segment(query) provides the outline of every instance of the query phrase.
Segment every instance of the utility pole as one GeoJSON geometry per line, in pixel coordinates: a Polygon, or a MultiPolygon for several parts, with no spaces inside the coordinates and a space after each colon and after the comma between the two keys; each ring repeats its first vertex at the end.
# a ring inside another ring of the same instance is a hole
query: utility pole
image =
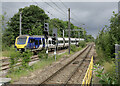
{"type": "Polygon", "coordinates": [[[120,0],[118,3],[118,17],[120,14],[120,0]]]}
{"type": "Polygon", "coordinates": [[[22,35],[21,32],[21,18],[22,12],[20,12],[20,35],[22,35]]]}
{"type": "Polygon", "coordinates": [[[118,3],[118,18],[120,21],[120,0],[118,3]]]}
{"type": "Polygon", "coordinates": [[[63,31],[63,38],[64,36],[64,29],[63,31]]]}
{"type": "Polygon", "coordinates": [[[68,8],[68,23],[69,35],[69,55],[70,53],[70,8],[68,8]]]}

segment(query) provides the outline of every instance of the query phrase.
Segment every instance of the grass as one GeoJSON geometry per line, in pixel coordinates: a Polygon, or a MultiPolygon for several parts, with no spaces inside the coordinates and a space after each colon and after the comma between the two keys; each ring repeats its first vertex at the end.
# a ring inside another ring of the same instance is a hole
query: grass
{"type": "Polygon", "coordinates": [[[105,62],[104,61],[103,66],[105,70],[105,73],[109,73],[111,77],[115,76],[116,73],[115,68],[115,64],[112,60],[111,62],[105,62]]]}
{"type": "Polygon", "coordinates": [[[14,52],[15,50],[14,45],[12,45],[12,46],[2,51],[2,57],[10,57],[11,52],[14,52]]]}
{"type": "MultiPolygon", "coordinates": [[[[48,56],[50,57],[46,59],[46,58],[39,59],[42,61],[39,61],[26,69],[22,70],[23,69],[17,69],[13,72],[8,73],[8,75],[6,77],[12,78],[11,84],[13,81],[19,80],[20,77],[29,75],[30,73],[36,70],[44,68],[44,67],[49,65],[53,63],[54,61],[55,63],[55,57],[53,56],[48,56]]],[[[59,55],[56,55],[56,61],[57,61],[64,56],[69,57],[68,54],[69,56],[68,52],[68,51],[64,53],[59,55]]],[[[80,50],[83,49],[81,47],[77,47],[75,51],[75,52],[80,50]]],[[[72,50],[70,54],[70,55],[74,53],[72,50]]]]}

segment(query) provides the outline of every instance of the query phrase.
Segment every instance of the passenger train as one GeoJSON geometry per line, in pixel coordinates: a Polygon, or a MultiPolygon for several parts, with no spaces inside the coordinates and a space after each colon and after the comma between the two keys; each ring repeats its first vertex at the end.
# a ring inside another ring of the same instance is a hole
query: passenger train
{"type": "MultiPolygon", "coordinates": [[[[48,44],[47,46],[46,39],[45,40],[44,36],[34,36],[24,35],[20,35],[22,36],[18,36],[15,41],[15,47],[18,51],[19,50],[25,51],[26,49],[37,50],[42,50],[42,49],[47,47],[48,45],[48,49],[54,49],[55,47],[55,46],[52,42],[52,38],[50,37],[48,37],[48,44]]],[[[67,48],[69,45],[69,39],[68,38],[58,37],[56,41],[56,47],[59,48],[67,48]]],[[[76,45],[78,45],[79,41],[84,41],[84,39],[78,38],[71,38],[70,41],[71,39],[71,44],[76,45]]]]}

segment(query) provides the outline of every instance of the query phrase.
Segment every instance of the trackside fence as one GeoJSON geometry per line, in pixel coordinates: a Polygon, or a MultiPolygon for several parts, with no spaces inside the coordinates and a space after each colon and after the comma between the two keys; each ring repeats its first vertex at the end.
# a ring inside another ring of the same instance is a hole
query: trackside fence
{"type": "Polygon", "coordinates": [[[92,75],[93,69],[92,71],[93,67],[93,55],[91,59],[91,60],[86,73],[84,78],[82,82],[82,86],[87,85],[89,85],[92,79],[92,75]]]}

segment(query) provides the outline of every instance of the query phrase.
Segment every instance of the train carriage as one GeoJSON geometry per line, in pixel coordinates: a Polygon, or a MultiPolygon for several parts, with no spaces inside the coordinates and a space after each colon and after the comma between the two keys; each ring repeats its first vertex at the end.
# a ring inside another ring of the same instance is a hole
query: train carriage
{"type": "Polygon", "coordinates": [[[44,36],[32,36],[24,35],[20,35],[22,36],[18,36],[16,39],[15,44],[15,48],[17,48],[17,50],[22,50],[23,51],[27,49],[38,50],[36,49],[40,50],[45,47],[45,40],[44,36]]]}

